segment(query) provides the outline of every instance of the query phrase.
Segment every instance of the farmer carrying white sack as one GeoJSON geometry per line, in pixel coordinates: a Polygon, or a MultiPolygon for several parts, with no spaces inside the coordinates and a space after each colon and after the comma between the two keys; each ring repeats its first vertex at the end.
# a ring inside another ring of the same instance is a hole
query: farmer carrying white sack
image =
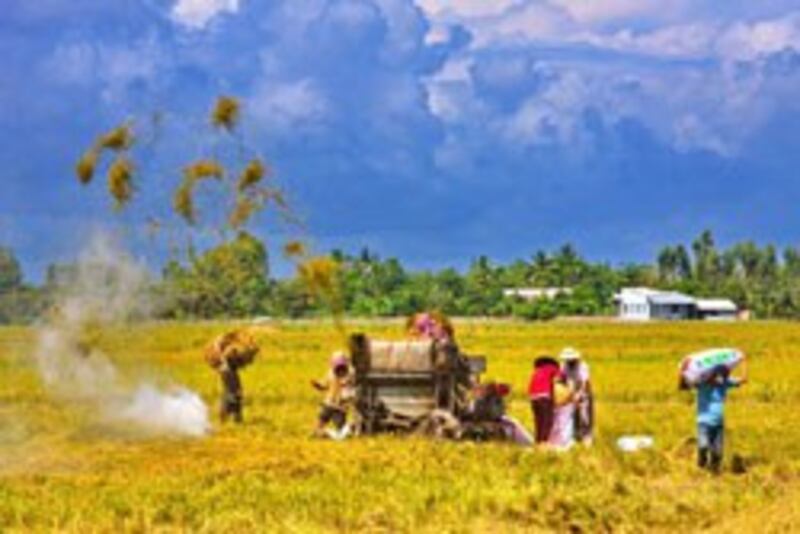
{"type": "Polygon", "coordinates": [[[714,349],[687,356],[680,364],[680,389],[697,388],[697,426],[698,466],[714,473],[720,472],[723,458],[724,438],[724,406],[728,390],[742,385],[747,382],[747,370],[745,355],[733,349],[714,349]],[[740,377],[731,377],[731,370],[738,366],[740,370],[740,377]]]}

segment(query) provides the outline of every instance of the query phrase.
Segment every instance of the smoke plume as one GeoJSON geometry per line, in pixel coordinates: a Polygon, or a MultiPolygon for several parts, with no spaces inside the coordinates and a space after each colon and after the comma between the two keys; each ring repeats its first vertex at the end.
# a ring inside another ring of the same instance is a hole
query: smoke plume
{"type": "Polygon", "coordinates": [[[99,346],[102,335],[109,329],[127,324],[133,320],[147,318],[152,311],[147,272],[109,238],[99,234],[74,265],[53,274],[59,288],[57,302],[51,314],[40,328],[36,356],[40,376],[48,393],[60,400],[85,405],[100,421],[121,425],[130,431],[163,435],[203,436],[210,428],[207,407],[197,394],[183,387],[162,388],[147,380],[132,384],[99,346]]]}

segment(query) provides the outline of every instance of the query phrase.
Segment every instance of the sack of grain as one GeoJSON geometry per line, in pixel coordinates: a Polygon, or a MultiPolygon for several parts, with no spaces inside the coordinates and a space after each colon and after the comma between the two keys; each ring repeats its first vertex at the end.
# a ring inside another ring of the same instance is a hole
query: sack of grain
{"type": "Polygon", "coordinates": [[[217,369],[222,366],[226,361],[228,365],[237,368],[242,368],[252,363],[259,351],[259,347],[253,337],[249,334],[240,330],[235,330],[221,335],[214,339],[205,350],[205,358],[207,362],[212,368],[217,369]]]}
{"type": "Polygon", "coordinates": [[[691,386],[699,384],[708,378],[712,371],[720,366],[724,366],[729,372],[739,365],[744,358],[744,354],[737,349],[731,348],[715,348],[693,353],[687,356],[682,360],[680,368],[681,375],[687,384],[691,386]]]}

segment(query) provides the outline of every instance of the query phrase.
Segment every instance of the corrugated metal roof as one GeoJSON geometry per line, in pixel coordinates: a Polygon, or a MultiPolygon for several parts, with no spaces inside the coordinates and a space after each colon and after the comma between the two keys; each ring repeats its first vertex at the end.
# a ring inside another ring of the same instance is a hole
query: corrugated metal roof
{"type": "Polygon", "coordinates": [[[726,312],[737,312],[738,308],[734,302],[728,299],[698,299],[696,302],[697,306],[700,311],[705,311],[709,312],[713,311],[726,312]]]}
{"type": "Polygon", "coordinates": [[[665,293],[667,292],[647,296],[651,304],[666,305],[694,305],[696,301],[691,297],[677,292],[665,293]]]}

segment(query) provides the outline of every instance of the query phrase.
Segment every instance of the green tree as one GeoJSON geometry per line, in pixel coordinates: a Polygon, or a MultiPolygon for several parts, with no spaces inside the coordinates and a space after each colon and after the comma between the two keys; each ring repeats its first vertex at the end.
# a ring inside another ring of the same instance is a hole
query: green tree
{"type": "Polygon", "coordinates": [[[203,317],[234,316],[243,316],[263,312],[265,305],[265,301],[269,288],[267,281],[268,270],[266,249],[260,241],[247,233],[241,232],[233,239],[207,251],[199,256],[192,256],[189,261],[189,266],[185,267],[175,262],[170,263],[165,270],[165,278],[173,303],[173,309],[177,315],[187,315],[203,317]]]}
{"type": "Polygon", "coordinates": [[[789,247],[785,249],[783,256],[786,274],[791,278],[800,278],[800,251],[794,247],[789,247]]]}
{"type": "Polygon", "coordinates": [[[695,259],[695,275],[698,281],[707,286],[712,285],[716,280],[718,272],[718,255],[714,239],[710,230],[706,230],[691,244],[695,259]]]}
{"type": "Polygon", "coordinates": [[[470,266],[464,278],[463,290],[464,294],[459,306],[459,312],[472,316],[481,315],[487,315],[502,298],[502,288],[495,270],[486,256],[479,256],[470,266]]]}
{"type": "Polygon", "coordinates": [[[10,292],[22,288],[23,273],[20,264],[12,250],[10,248],[0,247],[0,294],[10,292]]]}
{"type": "Polygon", "coordinates": [[[677,279],[677,255],[674,248],[670,246],[665,246],[659,253],[657,257],[657,263],[659,278],[666,283],[674,283],[677,279]]]}

